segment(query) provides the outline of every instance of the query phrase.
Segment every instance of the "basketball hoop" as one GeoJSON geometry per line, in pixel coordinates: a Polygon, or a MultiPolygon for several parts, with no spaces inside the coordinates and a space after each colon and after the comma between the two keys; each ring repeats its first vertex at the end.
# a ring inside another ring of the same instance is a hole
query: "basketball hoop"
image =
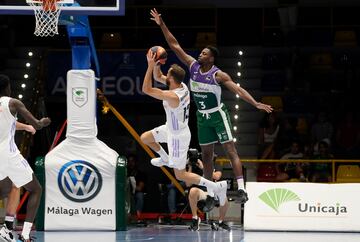
{"type": "Polygon", "coordinates": [[[26,0],[28,5],[32,7],[34,11],[36,24],[34,34],[41,37],[53,36],[58,34],[58,22],[61,11],[64,4],[73,3],[73,0],[69,1],[70,0],[26,0]]]}

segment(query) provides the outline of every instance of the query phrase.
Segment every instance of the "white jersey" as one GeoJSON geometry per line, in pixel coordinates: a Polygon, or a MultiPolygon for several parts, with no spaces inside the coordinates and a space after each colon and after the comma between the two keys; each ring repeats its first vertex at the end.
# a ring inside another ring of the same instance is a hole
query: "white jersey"
{"type": "Polygon", "coordinates": [[[172,91],[179,97],[180,103],[179,101],[179,106],[175,108],[170,107],[169,103],[167,101],[163,101],[164,111],[165,109],[166,115],[166,125],[171,134],[177,134],[185,130],[189,130],[188,123],[189,116],[190,100],[190,95],[189,91],[187,87],[184,83],[181,83],[182,86],[178,88],[171,90],[172,91]]]}
{"type": "Polygon", "coordinates": [[[9,97],[1,97],[0,100],[0,153],[3,155],[7,155],[7,157],[12,157],[20,153],[15,143],[14,136],[15,136],[16,126],[16,117],[13,116],[10,111],[9,106],[9,101],[12,99],[9,97]]]}

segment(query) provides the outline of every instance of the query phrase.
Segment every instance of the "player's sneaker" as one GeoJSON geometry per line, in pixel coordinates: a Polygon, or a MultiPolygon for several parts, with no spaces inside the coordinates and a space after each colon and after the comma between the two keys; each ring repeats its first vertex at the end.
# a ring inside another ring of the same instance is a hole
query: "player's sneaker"
{"type": "Polygon", "coordinates": [[[0,231],[0,241],[9,242],[16,242],[15,238],[12,231],[7,228],[6,225],[2,225],[4,226],[1,226],[0,231]]]}
{"type": "Polygon", "coordinates": [[[33,237],[28,238],[30,239],[24,239],[22,235],[19,235],[19,237],[17,241],[18,242],[35,242],[35,238],[33,237]]]}
{"type": "Polygon", "coordinates": [[[157,158],[155,158],[151,159],[151,164],[154,166],[161,167],[169,164],[168,163],[168,162],[163,161],[163,159],[159,157],[157,158]]]}
{"type": "Polygon", "coordinates": [[[216,222],[212,221],[210,222],[211,228],[213,231],[218,231],[219,229],[218,224],[216,222]]]}
{"type": "Polygon", "coordinates": [[[201,220],[199,217],[196,219],[193,218],[191,223],[189,227],[189,230],[196,231],[198,231],[200,227],[200,224],[201,220]]]}
{"type": "Polygon", "coordinates": [[[225,204],[227,197],[226,193],[227,191],[227,181],[219,181],[221,182],[216,182],[217,186],[217,190],[215,192],[214,190],[216,196],[218,197],[220,206],[223,206],[225,204]]]}
{"type": "Polygon", "coordinates": [[[222,222],[218,224],[218,227],[228,231],[232,231],[231,230],[230,226],[223,222],[222,222]]]}
{"type": "Polygon", "coordinates": [[[246,203],[248,200],[248,196],[246,191],[242,189],[239,189],[238,192],[239,198],[239,202],[242,204],[246,203]]]}

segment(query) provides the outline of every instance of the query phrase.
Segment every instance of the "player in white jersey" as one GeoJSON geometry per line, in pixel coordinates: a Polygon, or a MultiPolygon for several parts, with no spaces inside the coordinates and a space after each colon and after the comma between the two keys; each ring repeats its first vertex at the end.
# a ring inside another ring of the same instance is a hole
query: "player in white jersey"
{"type": "Polygon", "coordinates": [[[186,170],[187,155],[191,138],[191,134],[188,125],[190,97],[188,88],[182,81],[185,76],[185,71],[179,66],[173,63],[166,76],[161,73],[159,63],[155,63],[155,55],[151,53],[147,55],[148,67],[143,81],[142,91],[146,94],[160,100],[163,100],[163,104],[166,114],[166,124],[155,128],[142,134],[141,140],[161,156],[150,161],[155,166],[160,167],[164,165],[173,168],[176,178],[190,184],[202,185],[206,187],[210,196],[218,196],[220,204],[225,204],[227,185],[226,181],[215,183],[204,178],[194,173],[188,172],[186,170]],[[169,90],[162,90],[152,86],[152,75],[154,74],[155,80],[169,86],[169,90]],[[166,153],[159,143],[167,143],[169,154],[166,153]]]}
{"type": "Polygon", "coordinates": [[[30,193],[27,205],[27,212],[22,232],[19,238],[20,241],[30,242],[30,232],[40,201],[42,191],[41,187],[30,166],[20,153],[15,143],[14,138],[16,127],[16,116],[19,114],[36,129],[38,130],[49,125],[51,121],[49,118],[36,119],[26,108],[24,104],[19,100],[10,97],[10,81],[8,77],[4,75],[0,75],[0,198],[6,197],[11,189],[12,183],[17,187],[23,187],[30,193]]]}

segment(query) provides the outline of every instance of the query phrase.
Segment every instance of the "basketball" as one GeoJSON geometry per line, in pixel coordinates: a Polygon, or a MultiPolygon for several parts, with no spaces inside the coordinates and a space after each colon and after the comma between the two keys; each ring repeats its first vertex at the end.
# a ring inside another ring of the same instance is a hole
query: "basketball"
{"type": "Polygon", "coordinates": [[[165,49],[163,47],[159,46],[155,46],[151,47],[148,51],[148,55],[151,52],[156,54],[155,59],[156,61],[160,60],[158,61],[162,64],[166,64],[165,63],[167,59],[167,53],[165,49]]]}

